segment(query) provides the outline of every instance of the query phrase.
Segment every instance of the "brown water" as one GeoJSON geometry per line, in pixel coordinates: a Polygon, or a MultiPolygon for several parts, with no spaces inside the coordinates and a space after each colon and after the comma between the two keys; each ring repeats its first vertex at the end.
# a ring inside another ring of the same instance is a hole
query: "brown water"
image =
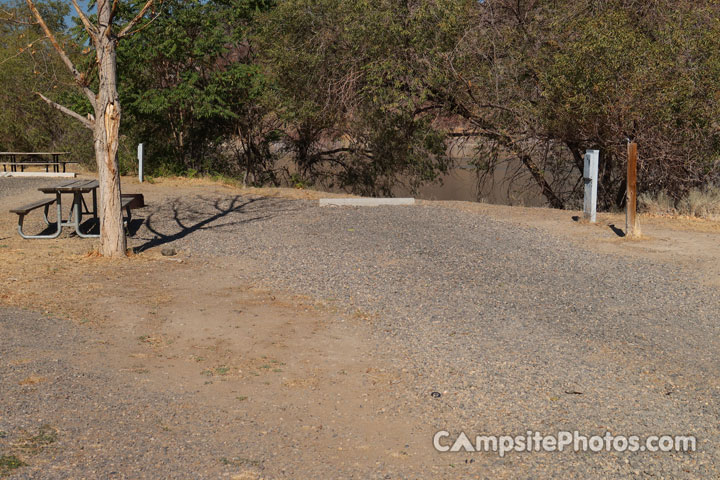
{"type": "MultiPolygon", "coordinates": [[[[422,187],[414,196],[421,199],[434,200],[478,201],[486,203],[509,205],[536,206],[545,206],[546,202],[538,187],[530,181],[531,179],[522,176],[509,186],[507,179],[508,173],[505,169],[496,171],[492,182],[486,182],[479,188],[476,172],[467,168],[456,168],[446,175],[441,177],[440,182],[422,187]]],[[[395,196],[412,196],[410,190],[403,188],[399,188],[393,192],[395,196]]]]}
{"type": "MultiPolygon", "coordinates": [[[[476,170],[470,163],[478,153],[478,143],[473,138],[455,139],[447,151],[457,167],[449,173],[441,177],[440,182],[422,187],[415,195],[418,199],[434,200],[480,201],[480,202],[506,205],[545,206],[546,202],[538,186],[526,172],[525,167],[517,160],[498,164],[493,176],[479,185],[476,170]]],[[[412,192],[402,188],[393,193],[397,196],[409,196],[412,192]]]]}
{"type": "MultiPolygon", "coordinates": [[[[401,187],[395,188],[392,193],[394,197],[412,197],[428,200],[447,200],[479,202],[506,205],[537,206],[546,206],[546,202],[538,186],[526,172],[522,164],[518,161],[511,161],[507,163],[498,165],[491,180],[487,179],[480,187],[475,168],[468,164],[478,150],[475,142],[471,140],[463,141],[458,140],[448,148],[448,152],[458,166],[432,184],[425,185],[416,192],[411,192],[409,188],[401,187]],[[514,178],[512,182],[507,179],[514,178]]],[[[288,157],[279,160],[279,166],[286,169],[290,174],[296,171],[292,160],[288,157]]],[[[341,190],[330,188],[326,189],[333,192],[340,192],[341,190]]],[[[343,145],[338,143],[334,147],[343,145]]]]}

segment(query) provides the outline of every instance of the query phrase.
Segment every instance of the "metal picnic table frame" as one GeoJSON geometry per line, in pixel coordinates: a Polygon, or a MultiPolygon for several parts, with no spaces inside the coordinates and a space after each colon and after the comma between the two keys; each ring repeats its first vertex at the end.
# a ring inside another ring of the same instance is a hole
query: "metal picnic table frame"
{"type": "Polygon", "coordinates": [[[60,156],[69,154],[71,152],[0,152],[0,157],[8,157],[10,162],[0,162],[3,163],[3,170],[7,172],[7,166],[10,166],[11,172],[17,172],[17,166],[20,165],[23,172],[26,165],[30,167],[32,163],[45,166],[46,172],[48,171],[48,166],[51,165],[56,173],[60,171],[60,165],[62,165],[63,171],[65,173],[65,162],[60,162],[60,156]],[[18,156],[22,158],[24,156],[30,157],[35,156],[40,157],[45,156],[49,156],[53,159],[51,162],[17,162],[16,159],[18,156]]]}
{"type": "Polygon", "coordinates": [[[42,187],[38,190],[47,194],[56,194],[56,200],[57,218],[56,222],[50,222],[48,216],[48,207],[45,208],[44,215],[45,222],[49,225],[56,223],[57,227],[57,231],[48,235],[26,235],[22,232],[21,225],[19,225],[19,233],[23,238],[32,239],[49,239],[56,238],[61,234],[63,227],[73,227],[77,235],[82,238],[98,238],[100,234],[95,234],[83,233],[80,227],[82,223],[82,216],[85,214],[91,215],[97,220],[97,189],[99,185],[97,180],[73,180],[49,187],[42,187]],[[62,194],[73,194],[72,205],[69,218],[66,222],[62,220],[62,194]],[[89,209],[83,197],[83,193],[92,193],[92,210],[89,209]]]}

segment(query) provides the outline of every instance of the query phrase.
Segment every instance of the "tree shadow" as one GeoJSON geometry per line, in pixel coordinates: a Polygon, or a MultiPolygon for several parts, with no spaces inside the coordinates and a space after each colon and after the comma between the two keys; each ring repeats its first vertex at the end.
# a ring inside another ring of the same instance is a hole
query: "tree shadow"
{"type": "Polygon", "coordinates": [[[136,235],[144,223],[144,219],[140,218],[133,218],[127,225],[127,229],[128,235],[132,237],[136,235]]]}
{"type": "Polygon", "coordinates": [[[610,224],[609,227],[618,237],[624,237],[626,236],[625,232],[621,229],[617,227],[613,224],[610,224]]]}
{"type": "Polygon", "coordinates": [[[222,206],[228,201],[228,197],[211,199],[199,197],[184,200],[179,197],[170,203],[173,223],[180,229],[174,233],[164,233],[160,231],[162,225],[155,225],[155,218],[162,214],[162,209],[168,205],[160,205],[144,219],[144,227],[155,237],[134,248],[134,252],[138,253],[154,247],[170,243],[202,230],[222,229],[268,219],[273,217],[282,212],[291,211],[292,209],[282,208],[282,204],[286,205],[290,202],[266,197],[248,198],[237,195],[229,198],[229,204],[222,206]],[[249,214],[247,218],[228,221],[218,224],[214,223],[232,214],[249,214]]]}

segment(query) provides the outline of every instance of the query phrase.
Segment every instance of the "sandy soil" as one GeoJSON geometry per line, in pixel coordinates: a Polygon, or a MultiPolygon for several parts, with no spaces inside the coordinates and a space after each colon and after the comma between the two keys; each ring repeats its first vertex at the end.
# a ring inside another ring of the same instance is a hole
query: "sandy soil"
{"type": "Polygon", "coordinates": [[[585,221],[581,211],[573,211],[526,207],[513,207],[465,202],[424,202],[420,203],[440,205],[455,209],[486,214],[497,220],[525,226],[537,227],[569,240],[590,251],[639,258],[645,258],[677,265],[693,271],[701,282],[713,286],[720,286],[720,264],[716,261],[720,256],[720,222],[696,218],[684,217],[655,216],[643,214],[639,215],[641,237],[634,239],[624,238],[625,213],[599,213],[595,224],[585,221]]]}
{"type": "MultiPolygon", "coordinates": [[[[260,436],[250,446],[267,452],[256,461],[246,453],[218,452],[202,468],[209,478],[225,474],[237,478],[313,477],[312,465],[321,463],[344,472],[378,472],[409,468],[420,477],[425,465],[432,464],[430,443],[418,444],[410,453],[403,448],[410,440],[431,438],[427,427],[407,416],[403,422],[381,416],[385,398],[400,387],[408,376],[387,358],[365,356],[372,348],[363,311],[350,316],[334,305],[254,283],[256,266],[236,258],[207,258],[183,255],[164,257],[155,247],[121,261],[110,261],[94,255],[95,241],[65,236],[53,241],[25,241],[15,233],[16,216],[0,213],[0,306],[26,309],[65,320],[66,328],[86,333],[96,343],[77,357],[69,350],[64,359],[83,372],[100,363],[112,366],[112,374],[141,388],[188,397],[185,425],[158,424],[158,430],[173,439],[173,431],[185,431],[208,410],[222,410],[240,416],[252,435],[260,436]],[[294,459],[284,462],[272,457],[273,446],[290,453],[294,459]]],[[[624,216],[602,213],[596,226],[572,219],[581,213],[534,208],[507,207],[461,202],[432,202],[448,208],[475,211],[506,222],[542,228],[592,251],[647,258],[691,268],[705,284],[720,285],[720,224],[698,220],[640,217],[644,238],[627,241],[610,227],[623,228],[624,216]]],[[[164,179],[142,185],[130,177],[123,182],[124,191],[144,193],[148,205],[172,194],[212,195],[233,193],[310,200],[331,195],[320,192],[288,189],[242,189],[206,180],[164,179]]],[[[9,439],[1,448],[28,463],[14,473],[41,478],[52,464],[55,478],[73,477],[73,467],[41,452],[28,454],[9,439]]],[[[40,196],[32,190],[0,198],[1,211],[40,196]]],[[[213,427],[212,434],[226,444],[236,441],[237,430],[229,426],[213,427]]],[[[17,381],[33,385],[29,395],[42,390],[48,380],[30,375],[17,381]]],[[[20,353],[0,358],[2,368],[29,361],[20,353]]],[[[90,461],[71,445],[68,452],[90,461]]],[[[103,438],[89,438],[87,444],[101,443],[103,438]]]]}
{"type": "MultiPolygon", "coordinates": [[[[226,473],[245,479],[292,475],[294,464],[317,464],[318,459],[340,466],[364,461],[378,465],[409,462],[402,449],[388,449],[388,445],[406,445],[414,426],[389,421],[376,413],[383,408],[382,400],[401,375],[387,360],[365,356],[369,349],[362,313],[343,318],[333,305],[248,283],[254,267],[233,259],[191,259],[184,256],[163,257],[158,247],[121,261],[107,260],[95,255],[96,241],[66,236],[54,240],[26,241],[14,233],[16,215],[0,215],[0,304],[68,319],[68,327],[94,335],[98,347],[71,361],[76,368],[89,372],[100,362],[113,365],[114,373],[147,389],[192,395],[192,419],[202,417],[208,409],[243,410],[243,423],[255,426],[253,435],[274,435],[263,447],[264,452],[293,450],[294,460],[264,469],[259,461],[231,461],[244,455],[213,454],[217,470],[204,466],[203,475],[226,473]]],[[[144,186],[125,178],[125,191],[144,192],[147,203],[183,188],[193,194],[225,194],[235,188],[204,180],[168,179],[144,186]]],[[[288,189],[243,189],[243,193],[308,200],[326,195],[317,192],[288,189]]],[[[44,477],[49,459],[24,455],[29,465],[17,473],[44,477]]],[[[40,196],[32,190],[0,200],[2,211],[40,196]]],[[[236,427],[211,432],[217,441],[232,442],[238,433],[236,427]]],[[[2,355],[2,366],[22,364],[26,358],[2,355]]],[[[103,438],[89,438],[87,442],[103,443],[103,438]]],[[[29,230],[42,224],[26,221],[29,230]]],[[[312,468],[303,470],[301,476],[307,478],[312,468]]],[[[55,472],[63,472],[63,466],[53,466],[55,472]]],[[[68,476],[78,474],[69,467],[68,476]]]]}

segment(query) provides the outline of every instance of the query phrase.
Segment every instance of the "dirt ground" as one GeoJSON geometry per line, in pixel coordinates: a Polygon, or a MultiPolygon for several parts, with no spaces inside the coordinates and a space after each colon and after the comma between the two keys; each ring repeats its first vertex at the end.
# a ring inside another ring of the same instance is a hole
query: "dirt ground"
{"type": "Polygon", "coordinates": [[[498,220],[525,226],[538,227],[573,242],[590,251],[637,258],[644,258],[677,265],[695,272],[700,282],[713,286],[720,286],[720,265],[717,261],[720,256],[720,222],[701,218],[639,215],[641,238],[629,239],[624,237],[625,213],[599,213],[595,224],[584,221],[582,212],[528,207],[514,207],[465,202],[432,202],[451,208],[486,214],[498,220]]]}
{"type": "MultiPolygon", "coordinates": [[[[170,393],[183,399],[183,418],[160,418],[155,426],[159,442],[174,443],[210,410],[223,412],[237,423],[208,427],[216,443],[227,446],[237,442],[239,418],[244,434],[254,438],[243,453],[218,447],[210,457],[176,478],[309,478],[333,468],[357,478],[385,478],[383,471],[413,471],[417,477],[434,463],[428,425],[381,415],[387,397],[400,390],[408,374],[393,364],[392,359],[373,356],[369,316],[361,311],[349,314],[339,305],[285,291],[276,291],[258,281],[257,266],[240,258],[210,258],[181,252],[166,258],[157,246],[114,262],[95,255],[96,241],[64,236],[55,240],[27,241],[15,233],[16,216],[6,212],[10,207],[41,195],[31,190],[0,199],[0,305],[60,319],[65,327],[91,340],[79,356],[72,348],[51,353],[81,371],[92,371],[100,364],[112,367],[102,372],[137,389],[170,393]],[[251,447],[265,452],[254,457],[246,452],[251,447]],[[294,459],[286,462],[274,456],[280,452],[294,459]],[[326,465],[315,472],[309,465],[326,465]]],[[[625,221],[621,214],[600,214],[596,226],[575,219],[579,212],[455,202],[433,202],[446,208],[475,211],[505,222],[541,228],[592,251],[650,259],[690,267],[706,285],[720,286],[720,224],[706,220],[640,217],[643,239],[629,240],[617,235],[625,221]]],[[[35,478],[91,478],[106,471],[98,457],[114,447],[103,444],[102,431],[81,441],[67,439],[68,425],[51,418],[50,427],[66,443],[32,451],[22,447],[23,432],[0,432],[0,454],[13,456],[26,464],[10,473],[35,478]],[[84,461],[95,469],[77,473],[84,461]]],[[[148,205],[171,194],[241,194],[311,200],[329,195],[320,192],[286,189],[242,189],[206,180],[166,179],[140,185],[134,178],[123,179],[124,191],[144,193],[148,205]]],[[[26,371],[16,382],[27,396],[40,395],[54,380],[26,371]]],[[[15,350],[9,355],[0,351],[0,369],[32,364],[27,352],[15,350]]],[[[155,477],[145,471],[119,465],[120,477],[155,477]]],[[[159,468],[157,478],[171,477],[159,468]]]]}
{"type": "MultiPolygon", "coordinates": [[[[380,464],[408,462],[402,448],[412,436],[412,427],[376,415],[399,373],[384,359],[366,357],[368,347],[361,312],[347,318],[337,314],[337,307],[286,292],[271,291],[249,282],[253,266],[230,258],[192,260],[183,255],[163,257],[157,247],[120,261],[107,260],[95,254],[96,241],[64,236],[55,240],[22,240],[15,232],[16,215],[0,215],[0,304],[67,319],[69,327],[94,336],[96,347],[71,360],[76,369],[91,370],[99,363],[113,365],[113,373],[143,388],[192,395],[192,420],[202,417],[207,410],[243,411],[244,423],[254,425],[252,435],[272,435],[276,445],[265,445],[266,451],[292,449],[296,460],[264,471],[259,461],[218,452],[213,461],[218,464],[178,478],[211,478],[229,471],[233,478],[249,479],[291,475],[290,463],[317,463],[317,457],[337,466],[362,460],[380,464]]],[[[132,192],[143,192],[148,203],[171,193],[227,193],[232,187],[202,180],[171,179],[150,185],[132,185],[132,192]]],[[[319,198],[318,192],[283,189],[243,189],[243,194],[300,199],[319,198]]],[[[28,465],[16,473],[46,478],[49,460],[25,454],[21,448],[19,454],[28,465]]],[[[39,196],[32,191],[0,200],[3,211],[39,196]]],[[[39,391],[49,379],[32,375],[17,382],[39,391]]],[[[28,358],[0,355],[1,368],[29,362],[28,358]]],[[[234,442],[237,430],[213,431],[213,436],[223,442],[234,442]]],[[[59,478],[74,478],[74,469],[62,465],[53,467],[59,478]]],[[[125,191],[136,181],[124,179],[125,191]]],[[[175,427],[160,425],[159,430],[175,427]]],[[[161,471],[156,478],[167,478],[161,471]]]]}

